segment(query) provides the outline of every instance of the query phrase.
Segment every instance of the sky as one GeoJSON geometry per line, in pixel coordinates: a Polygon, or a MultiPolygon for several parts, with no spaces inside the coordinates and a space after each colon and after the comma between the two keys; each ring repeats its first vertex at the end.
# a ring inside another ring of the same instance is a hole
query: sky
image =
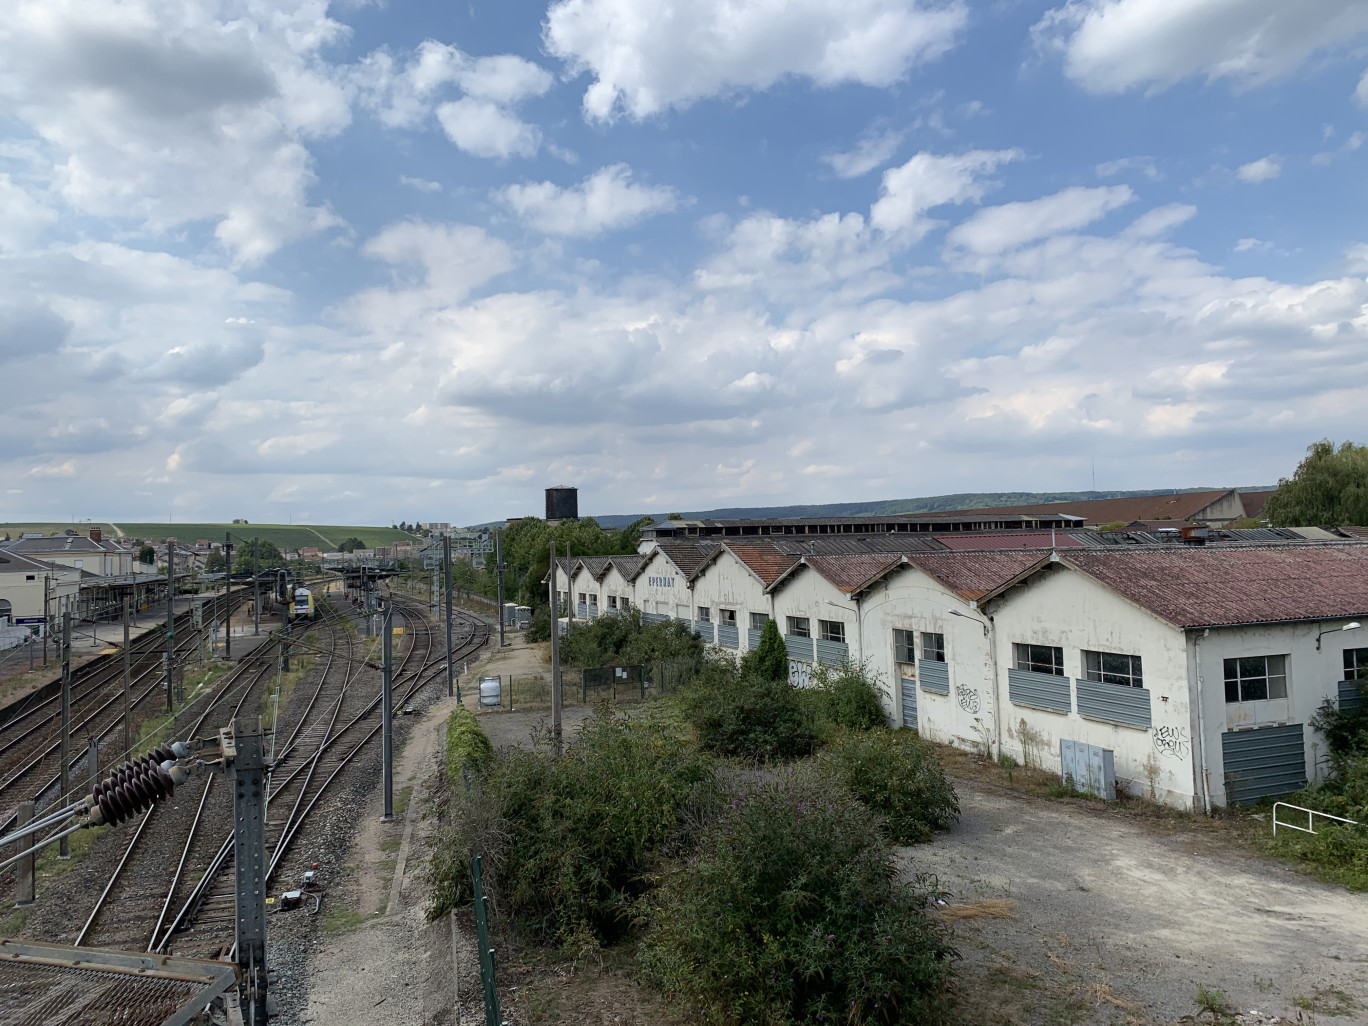
{"type": "Polygon", "coordinates": [[[338,523],[469,522],[540,512],[544,486],[578,485],[582,513],[890,498],[967,491],[1152,488],[1276,482],[1317,438],[1368,440],[1368,4],[1355,0],[568,0],[482,4],[300,0],[0,0],[0,519],[201,520],[338,523]]]}

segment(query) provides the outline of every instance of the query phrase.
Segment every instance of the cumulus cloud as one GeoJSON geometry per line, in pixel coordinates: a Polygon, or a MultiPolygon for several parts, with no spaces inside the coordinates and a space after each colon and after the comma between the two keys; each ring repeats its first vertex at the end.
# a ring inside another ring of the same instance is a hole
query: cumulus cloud
{"type": "Polygon", "coordinates": [[[886,131],[866,133],[850,152],[825,154],[820,158],[832,168],[837,177],[845,179],[862,176],[888,162],[896,152],[903,138],[903,133],[892,129],[886,131]]]}
{"type": "Polygon", "coordinates": [[[308,204],[315,177],[306,141],[337,134],[351,117],[344,89],[317,62],[321,49],[343,36],[344,27],[328,18],[323,0],[285,0],[267,12],[249,8],[220,14],[217,5],[139,5],[135,10],[111,0],[76,0],[59,4],[38,0],[17,0],[0,23],[0,48],[6,55],[5,73],[0,76],[0,102],[43,143],[51,187],[74,209],[88,216],[117,218],[159,234],[196,221],[212,221],[220,243],[242,261],[258,260],[290,241],[337,222],[327,208],[308,204]]]}
{"type": "Polygon", "coordinates": [[[767,89],[786,77],[803,77],[822,87],[848,82],[883,88],[901,80],[914,65],[934,59],[953,46],[968,17],[965,5],[957,0],[799,0],[790,3],[771,0],[683,0],[665,6],[636,0],[558,0],[549,7],[543,32],[547,51],[566,62],[573,72],[591,74],[594,80],[583,98],[584,113],[593,120],[610,120],[622,114],[639,120],[672,108],[682,109],[700,100],[739,91],[767,89]]]}
{"type": "Polygon", "coordinates": [[[1085,227],[1112,211],[1135,200],[1134,192],[1127,186],[1092,188],[1072,187],[1038,200],[1010,203],[982,209],[951,231],[948,236],[949,244],[979,255],[998,254],[1036,240],[1085,227]]]}
{"type": "Polygon", "coordinates": [[[510,54],[474,58],[453,46],[429,39],[420,44],[408,62],[401,65],[388,50],[378,50],[364,57],[352,74],[361,101],[387,128],[418,129],[435,114],[448,139],[459,148],[476,156],[494,159],[534,156],[541,144],[541,131],[518,116],[515,108],[524,101],[544,95],[554,82],[550,73],[533,62],[510,54]],[[443,99],[452,87],[465,94],[456,99],[443,99]]]}
{"type": "Polygon", "coordinates": [[[496,192],[494,196],[528,225],[546,234],[570,236],[591,236],[630,225],[652,216],[674,210],[680,201],[677,193],[671,187],[642,185],[633,182],[631,169],[626,164],[615,164],[600,169],[571,188],[562,188],[548,181],[510,185],[496,192]]]}
{"type": "Polygon", "coordinates": [[[885,171],[882,178],[880,197],[871,208],[870,221],[876,227],[886,232],[903,231],[920,237],[934,224],[922,216],[929,210],[944,205],[980,201],[997,183],[986,177],[1003,164],[1019,159],[1024,155],[1020,150],[977,150],[957,155],[937,155],[924,152],[918,154],[901,166],[885,171]]]}
{"type": "Polygon", "coordinates": [[[1038,49],[1062,54],[1065,74],[1088,90],[1101,93],[1121,92],[1139,86],[1161,90],[1189,77],[1201,76],[1211,81],[1224,79],[1243,89],[1294,71],[1316,52],[1342,48],[1368,30],[1368,8],[1358,0],[1306,0],[1297,4],[1278,0],[1072,0],[1050,11],[1032,28],[1038,49]]]}
{"type": "Polygon", "coordinates": [[[1281,158],[1275,155],[1270,155],[1245,164],[1239,167],[1236,172],[1237,176],[1241,181],[1252,184],[1256,184],[1275,179],[1280,176],[1282,169],[1281,158]]]}

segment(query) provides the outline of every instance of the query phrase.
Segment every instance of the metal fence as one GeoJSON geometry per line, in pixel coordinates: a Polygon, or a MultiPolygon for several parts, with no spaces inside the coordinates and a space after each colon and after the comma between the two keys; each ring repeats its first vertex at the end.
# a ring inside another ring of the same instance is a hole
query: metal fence
{"type": "Polygon", "coordinates": [[[472,871],[474,902],[474,914],[477,938],[480,975],[482,987],[486,1026],[501,1026],[501,1009],[495,981],[494,949],[490,940],[488,898],[484,893],[481,856],[476,854],[472,856],[472,871]]]}

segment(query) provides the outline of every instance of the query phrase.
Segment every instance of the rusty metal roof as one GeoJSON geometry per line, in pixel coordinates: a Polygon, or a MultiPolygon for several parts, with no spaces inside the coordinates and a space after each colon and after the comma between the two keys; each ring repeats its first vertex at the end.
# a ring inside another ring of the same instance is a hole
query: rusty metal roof
{"type": "Polygon", "coordinates": [[[766,542],[752,543],[729,541],[723,546],[745,565],[768,587],[798,562],[800,557],[794,554],[781,551],[777,546],[766,542]]]}
{"type": "Polygon", "coordinates": [[[1352,617],[1368,614],[1368,545],[1343,544],[1244,548],[1204,548],[1169,550],[1091,550],[1064,554],[1059,559],[1172,624],[1183,628],[1352,617]]]}
{"type": "Polygon", "coordinates": [[[718,547],[718,542],[662,541],[657,543],[657,549],[687,577],[691,576],[708,558],[718,547]]]}
{"type": "Polygon", "coordinates": [[[122,1026],[180,1026],[196,1018],[211,1001],[237,985],[233,963],[4,939],[0,941],[0,1026],[59,1023],[69,1026],[104,1026],[115,1021],[122,1026]]]}
{"type": "Polygon", "coordinates": [[[803,557],[802,562],[847,595],[858,593],[877,581],[894,568],[907,562],[907,556],[898,552],[874,554],[803,557]]]}
{"type": "Polygon", "coordinates": [[[1086,542],[1076,535],[1081,535],[1085,532],[1044,531],[1040,532],[1017,532],[986,534],[975,533],[938,536],[938,540],[944,547],[953,551],[987,551],[1007,549],[1039,549],[1083,547],[1086,542]]]}
{"type": "Polygon", "coordinates": [[[988,551],[911,554],[907,557],[909,563],[926,573],[966,599],[976,600],[1000,588],[1040,564],[1048,562],[1051,554],[1038,550],[999,550],[988,551]]]}
{"type": "MultiPolygon", "coordinates": [[[[1167,517],[1173,520],[1186,520],[1221,498],[1232,493],[1233,488],[1204,491],[1077,501],[1070,501],[959,511],[964,514],[1043,515],[1071,514],[1084,517],[1088,523],[1097,524],[1119,522],[1128,523],[1138,520],[1156,520],[1167,517]]],[[[939,516],[958,514],[933,514],[939,516]]]]}
{"type": "Polygon", "coordinates": [[[632,581],[639,575],[641,569],[645,564],[647,557],[637,554],[615,555],[606,558],[625,580],[632,581]]]}

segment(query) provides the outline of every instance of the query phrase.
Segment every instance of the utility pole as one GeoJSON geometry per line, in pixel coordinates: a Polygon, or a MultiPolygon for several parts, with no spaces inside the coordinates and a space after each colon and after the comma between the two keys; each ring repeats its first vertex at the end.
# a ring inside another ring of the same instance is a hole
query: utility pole
{"type": "Polygon", "coordinates": [[[446,670],[448,686],[448,697],[452,697],[455,692],[455,680],[452,651],[453,645],[452,614],[452,575],[450,534],[443,534],[443,554],[445,597],[446,670]]]}
{"type": "Polygon", "coordinates": [[[283,673],[288,673],[290,669],[288,641],[285,635],[288,628],[289,602],[283,597],[288,591],[288,581],[285,570],[280,570],[277,579],[277,597],[280,601],[281,611],[281,669],[283,673]]]}
{"type": "Polygon", "coordinates": [[[230,600],[231,588],[232,554],[233,546],[226,534],[224,550],[224,563],[225,583],[223,621],[225,630],[224,655],[225,660],[231,659],[231,609],[230,600]]]}
{"type": "Polygon", "coordinates": [[[50,573],[45,573],[44,578],[43,623],[42,631],[43,639],[43,665],[45,669],[48,664],[48,641],[51,630],[50,603],[50,573]]]}
{"type": "Polygon", "coordinates": [[[573,626],[575,615],[575,596],[572,591],[573,585],[573,568],[571,560],[571,546],[568,542],[566,548],[567,570],[567,611],[568,625],[573,626]]]}
{"type": "Polygon", "coordinates": [[[382,753],[383,775],[383,822],[393,821],[392,724],[392,643],[393,633],[392,620],[393,608],[391,604],[386,606],[383,624],[382,653],[382,753]]]}
{"type": "Polygon", "coordinates": [[[129,599],[126,595],[123,600],[122,616],[123,622],[123,714],[124,736],[124,758],[131,759],[132,744],[131,735],[131,705],[130,701],[131,683],[131,663],[129,613],[129,599]]]}
{"type": "MultiPolygon", "coordinates": [[[[71,680],[70,655],[70,638],[71,628],[69,612],[64,612],[62,619],[62,667],[61,690],[61,732],[59,749],[60,765],[60,795],[58,802],[60,808],[68,801],[71,790],[70,781],[71,680]]],[[[63,836],[60,842],[59,858],[70,858],[69,839],[63,836]]]]}
{"type": "Polygon", "coordinates": [[[265,762],[260,717],[238,718],[233,726],[234,834],[235,912],[237,959],[247,1022],[251,1026],[265,1026],[267,1018],[266,910],[265,805],[265,762]]]}
{"type": "Polygon", "coordinates": [[[259,585],[259,564],[258,541],[254,536],[253,543],[253,605],[254,635],[259,636],[260,630],[259,608],[260,604],[259,585]]]}
{"type": "Polygon", "coordinates": [[[496,564],[498,584],[498,604],[500,639],[500,648],[504,647],[505,643],[504,577],[504,568],[501,557],[501,530],[496,530],[496,564]]]}
{"type": "Polygon", "coordinates": [[[100,782],[99,761],[99,747],[98,738],[89,735],[88,740],[87,767],[89,792],[93,793],[100,782]]]}
{"type": "Polygon", "coordinates": [[[552,716],[553,751],[556,758],[562,755],[562,736],[561,713],[562,702],[559,655],[559,634],[558,617],[556,547],[553,540],[550,544],[550,568],[549,581],[551,609],[552,716]]]}
{"type": "Polygon", "coordinates": [[[174,540],[167,539],[167,608],[168,614],[166,636],[167,641],[166,658],[167,689],[166,693],[168,713],[174,709],[175,648],[174,605],[175,586],[174,581],[174,540]]]}

